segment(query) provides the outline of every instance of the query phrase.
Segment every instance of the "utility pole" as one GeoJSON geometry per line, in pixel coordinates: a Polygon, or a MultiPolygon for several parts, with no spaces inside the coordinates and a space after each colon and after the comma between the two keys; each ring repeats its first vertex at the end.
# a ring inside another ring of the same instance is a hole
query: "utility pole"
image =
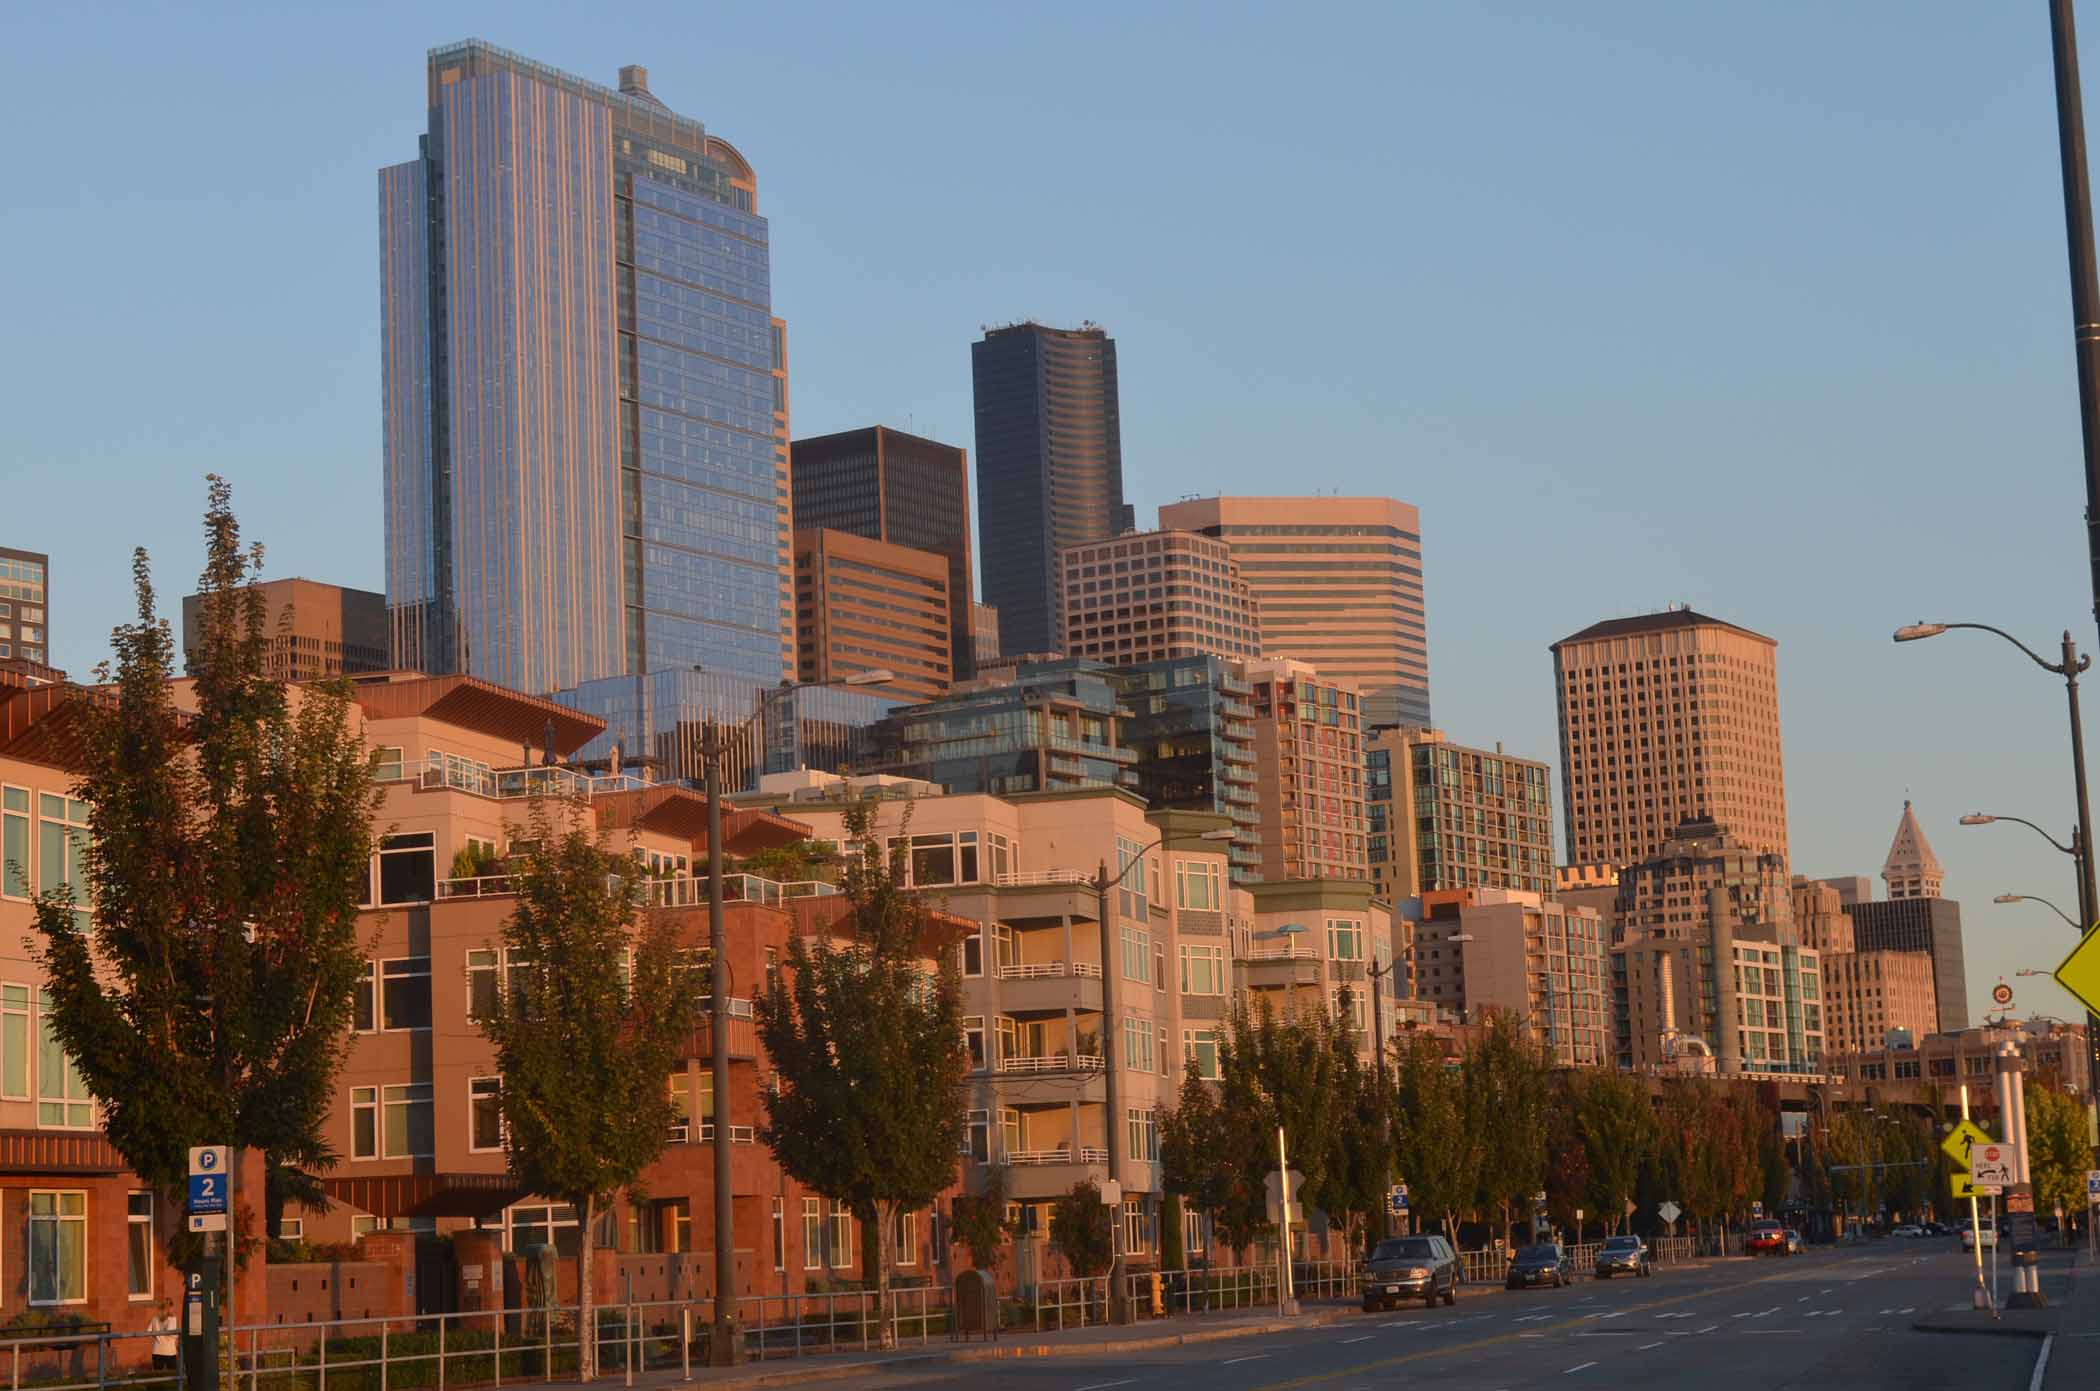
{"type": "Polygon", "coordinates": [[[721,765],[726,749],[718,727],[711,725],[702,740],[707,808],[711,1075],[715,1108],[713,1144],[715,1280],[714,1316],[709,1347],[711,1366],[729,1366],[741,1360],[737,1337],[731,1133],[730,1125],[729,974],[722,880],[721,765]]]}
{"type": "MultiPolygon", "coordinates": [[[[1390,1139],[1390,1115],[1387,1107],[1386,1070],[1386,1043],[1383,1026],[1382,980],[1393,975],[1396,966],[1388,961],[1381,972],[1374,950],[1374,957],[1367,971],[1370,981],[1372,999],[1374,1074],[1380,1106],[1379,1122],[1386,1139],[1390,1139]]],[[[1381,1236],[1391,1235],[1391,1216],[1389,1199],[1382,1193],[1379,1200],[1381,1236]]],[[[1391,1172],[1389,1164],[1382,1175],[1390,1191],[1391,1172]]],[[[1383,1152],[1391,1154],[1388,1145],[1383,1152]]]]}
{"type": "Polygon", "coordinates": [[[1095,879],[1102,974],[1102,1031],[1101,1048],[1104,1069],[1105,1143],[1111,1211],[1111,1236],[1112,1254],[1107,1312],[1111,1323],[1128,1323],[1127,1276],[1120,1183],[1122,1171],[1122,1128],[1125,1122],[1120,1110],[1119,1056],[1116,1047],[1116,987],[1121,965],[1116,949],[1116,929],[1110,912],[1111,888],[1121,880],[1121,874],[1112,880],[1105,860],[1099,862],[1095,879]]]}

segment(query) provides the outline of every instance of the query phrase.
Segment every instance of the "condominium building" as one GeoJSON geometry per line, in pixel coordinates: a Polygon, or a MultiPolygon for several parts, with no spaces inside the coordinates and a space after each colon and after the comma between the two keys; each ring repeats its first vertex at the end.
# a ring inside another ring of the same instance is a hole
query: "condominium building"
{"type": "Polygon", "coordinates": [[[1090,664],[1054,662],[1019,666],[1010,680],[981,679],[935,700],[894,710],[874,727],[872,756],[859,770],[928,781],[952,792],[980,792],[1002,795],[1093,786],[1137,789],[1136,753],[1125,744],[1121,726],[1125,711],[1109,672],[1090,664]]]}
{"type": "MultiPolygon", "coordinates": [[[[1378,1026],[1388,1044],[1401,1026],[1404,970],[1400,965],[1391,906],[1376,895],[1368,881],[1329,878],[1256,882],[1232,893],[1234,985],[1256,1012],[1265,1008],[1280,1017],[1295,1012],[1337,1010],[1348,1024],[1367,1062],[1377,1053],[1378,1026]]],[[[1201,1054],[1204,1044],[1199,1033],[1199,1066],[1205,1076],[1216,1077],[1215,1054],[1201,1054]]]]}
{"type": "Polygon", "coordinates": [[[1253,693],[1260,878],[1267,880],[1335,878],[1370,881],[1361,699],[1354,685],[1328,678],[1303,662],[1267,659],[1246,665],[1253,693]]]}
{"type": "Polygon", "coordinates": [[[981,667],[989,666],[1000,658],[1002,649],[998,612],[996,606],[974,602],[970,607],[970,632],[972,648],[972,661],[969,670],[973,674],[981,667]]]}
{"type": "Polygon", "coordinates": [[[1367,844],[1373,878],[1382,897],[1394,901],[1442,889],[1493,888],[1548,895],[1555,886],[1548,765],[1542,762],[1450,743],[1442,731],[1410,727],[1374,728],[1365,739],[1369,834],[1367,844]]]}
{"type": "Polygon", "coordinates": [[[962,679],[973,671],[972,654],[974,576],[971,551],[968,464],[965,450],[880,425],[794,441],[791,452],[794,478],[793,523],[795,530],[828,529],[939,555],[946,559],[952,679],[962,679]]]}
{"type": "MultiPolygon", "coordinates": [[[[390,664],[389,629],[384,595],[300,578],[261,581],[255,587],[263,603],[264,672],[270,679],[283,682],[304,682],[387,670],[390,664]]],[[[181,601],[182,644],[186,658],[193,652],[201,634],[201,595],[188,595],[181,601]]]]}
{"type": "Polygon", "coordinates": [[[544,693],[610,677],[695,667],[774,683],[795,670],[785,326],[770,313],[769,232],[752,167],[734,147],[657,99],[641,66],[622,68],[616,91],[473,39],[429,51],[427,66],[428,129],[418,158],[379,171],[386,586],[396,667],[478,675],[507,687],[544,693]]]}
{"type": "Polygon", "coordinates": [[[1229,867],[1235,883],[1251,878],[1257,869],[1260,816],[1250,687],[1235,664],[1215,656],[1195,656],[1104,668],[1123,705],[1118,737],[1135,755],[1136,789],[1152,808],[1212,811],[1229,817],[1237,835],[1228,848],[1229,867]]]}
{"type": "Polygon", "coordinates": [[[1675,826],[1671,836],[1652,855],[1617,872],[1617,930],[1622,941],[1644,936],[1679,938],[1695,935],[1708,920],[1712,893],[1720,892],[1730,912],[1746,923],[1791,922],[1791,885],[1783,858],[1745,843],[1728,827],[1700,818],[1675,826]]]}
{"type": "Polygon", "coordinates": [[[794,545],[797,601],[798,681],[828,683],[882,669],[893,674],[880,688],[885,694],[904,701],[929,699],[948,690],[954,679],[948,561],[940,555],[830,529],[797,530],[794,545]]]}
{"type": "Polygon", "coordinates": [[[1226,541],[1259,610],[1262,653],[1312,663],[1324,676],[1350,681],[1365,699],[1365,728],[1387,725],[1430,725],[1429,675],[1419,513],[1415,507],[1392,499],[1327,497],[1217,497],[1172,503],[1159,509],[1161,529],[1198,532],[1226,541]]]}
{"type": "Polygon", "coordinates": [[[1559,713],[1567,855],[1574,862],[1638,863],[1656,854],[1681,822],[1704,818],[1726,826],[1750,849],[1787,858],[1788,845],[1774,640],[1731,624],[1680,608],[1592,625],[1552,645],[1559,713]]]}
{"type": "Polygon", "coordinates": [[[1124,664],[1203,655],[1245,659],[1261,656],[1260,635],[1254,602],[1225,542],[1187,532],[1157,531],[1068,546],[1063,553],[1062,603],[1059,645],[1067,655],[1124,664]]]}
{"type": "Polygon", "coordinates": [[[1466,893],[1459,907],[1457,929],[1444,940],[1457,946],[1456,992],[1430,992],[1442,1004],[1454,993],[1453,1007],[1474,1023],[1491,1010],[1513,1015],[1525,1034],[1545,1049],[1556,1066],[1609,1066],[1616,1058],[1606,932],[1595,910],[1565,906],[1538,892],[1484,887],[1466,893]]]}
{"type": "Polygon", "coordinates": [[[0,546],[0,661],[24,664],[28,667],[47,667],[51,664],[49,628],[50,592],[50,564],[46,554],[0,546]]]}
{"type": "Polygon", "coordinates": [[[1133,530],[1131,511],[1124,503],[1116,345],[1103,329],[1090,323],[1069,331],[1026,321],[989,330],[971,349],[984,601],[998,607],[1006,651],[1038,653],[1057,650],[1062,552],[1067,547],[1133,530]]]}
{"type": "MultiPolygon", "coordinates": [[[[1233,985],[1229,879],[1222,845],[1203,837],[1230,824],[1225,818],[1198,812],[1153,811],[1122,789],[1100,786],[1037,793],[924,795],[878,803],[876,831],[890,846],[908,834],[907,874],[912,885],[938,896],[944,914],[976,925],[961,947],[966,1039],[972,1060],[965,1188],[978,1188],[985,1165],[1006,1164],[1011,1196],[1021,1207],[1023,1281],[1040,1268],[1048,1207],[1083,1177],[1122,1185],[1123,1248],[1140,1261],[1155,1251],[1163,1182],[1159,1161],[1159,1114],[1174,1104],[1186,1058],[1214,1077],[1233,985]],[[1105,930],[1092,880],[1102,864],[1126,875],[1111,894],[1105,930]],[[1118,1069],[1120,1115],[1107,1115],[1104,1069],[1118,1069]],[[1108,1127],[1123,1143],[1120,1169],[1109,1172],[1108,1127]]],[[[773,804],[821,838],[844,839],[845,795],[865,795],[874,785],[857,779],[853,786],[814,786],[798,800],[773,804]]]]}
{"type": "Polygon", "coordinates": [[[1996,1110],[1994,1081],[1997,1051],[2009,1042],[2029,1069],[2029,1083],[2052,1082],[2081,1098],[2093,1097],[2087,1023],[2035,1018],[1876,1042],[1861,1050],[1838,1053],[1825,1058],[1825,1070],[1843,1083],[1863,1086],[1870,1098],[1881,1084],[1928,1084],[1938,1105],[1951,1109],[1959,1103],[1961,1086],[1967,1085],[1971,1110],[1988,1125],[1996,1110]]]}
{"type": "Polygon", "coordinates": [[[1938,1018],[1933,963],[1929,951],[1859,950],[1855,930],[1839,891],[1828,883],[1797,878],[1792,885],[1792,918],[1802,943],[1821,952],[1826,1046],[1831,1052],[1879,1048],[1893,1030],[1906,1030],[1916,1037],[1936,1031],[1938,1018]]]}

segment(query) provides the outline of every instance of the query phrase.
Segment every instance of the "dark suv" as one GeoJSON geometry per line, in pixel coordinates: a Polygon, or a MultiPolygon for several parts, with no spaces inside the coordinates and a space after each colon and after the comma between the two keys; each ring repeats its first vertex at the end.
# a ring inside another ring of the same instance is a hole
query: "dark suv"
{"type": "Polygon", "coordinates": [[[1363,1279],[1363,1310],[1395,1307],[1401,1299],[1421,1298],[1432,1307],[1440,1296],[1446,1305],[1455,1305],[1460,1275],[1459,1262],[1449,1242],[1442,1235],[1428,1234],[1381,1240],[1370,1255],[1363,1279]]]}

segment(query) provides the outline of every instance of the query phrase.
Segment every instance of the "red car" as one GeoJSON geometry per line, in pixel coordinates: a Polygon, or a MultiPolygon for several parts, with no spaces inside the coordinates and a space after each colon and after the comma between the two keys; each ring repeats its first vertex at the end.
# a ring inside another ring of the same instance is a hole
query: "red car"
{"type": "Polygon", "coordinates": [[[1745,1249],[1751,1255],[1764,1254],[1785,1256],[1790,1253],[1784,1225],[1775,1221],[1759,1221],[1751,1224],[1746,1230],[1745,1249]]]}

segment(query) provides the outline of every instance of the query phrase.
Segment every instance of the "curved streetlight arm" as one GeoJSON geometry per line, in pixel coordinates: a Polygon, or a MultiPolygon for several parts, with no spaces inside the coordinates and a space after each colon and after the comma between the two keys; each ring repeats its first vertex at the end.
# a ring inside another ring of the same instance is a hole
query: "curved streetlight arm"
{"type": "Polygon", "coordinates": [[[1998,895],[1994,902],[2001,904],[2030,901],[2042,904],[2054,912],[2075,931],[2082,930],[2077,921],[2048,899],[2033,895],[2017,894],[1998,895]]]}
{"type": "Polygon", "coordinates": [[[2074,827],[2073,843],[2067,844],[2059,841],[2040,825],[2021,817],[2001,814],[1979,814],[1984,820],[1973,822],[1964,817],[1963,824],[1986,824],[1997,821],[2011,822],[2023,825],[2036,832],[2062,853],[2074,857],[2078,856],[2077,833],[2074,827]]]}
{"type": "Polygon", "coordinates": [[[2041,668],[2054,674],[2068,676],[2087,669],[2092,661],[2089,655],[2081,657],[2075,669],[2067,669],[2066,664],[2049,662],[2015,636],[2004,630],[1988,624],[1957,622],[1951,623],[1916,624],[1898,631],[1895,641],[1908,641],[1935,635],[1939,632],[1958,629],[1984,631],[1997,635],[2018,648],[2041,668]]]}

